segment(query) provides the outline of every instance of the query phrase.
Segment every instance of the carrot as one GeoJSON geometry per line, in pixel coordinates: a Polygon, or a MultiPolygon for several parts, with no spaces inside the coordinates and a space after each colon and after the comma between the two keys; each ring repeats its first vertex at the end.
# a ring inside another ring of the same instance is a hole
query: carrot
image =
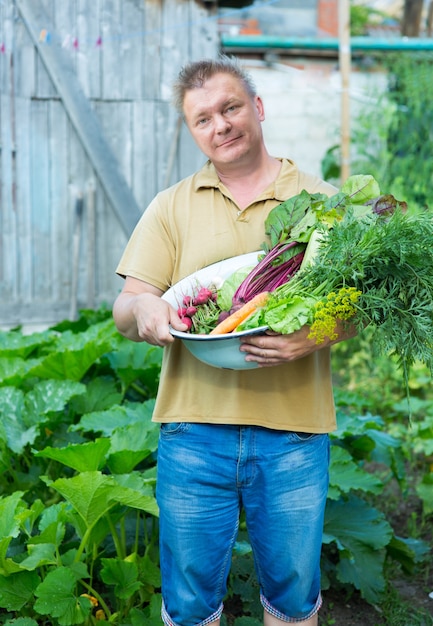
{"type": "Polygon", "coordinates": [[[236,329],[238,325],[242,322],[260,307],[264,306],[267,301],[270,293],[266,291],[258,294],[218,324],[208,335],[216,335],[229,333],[236,329]]]}

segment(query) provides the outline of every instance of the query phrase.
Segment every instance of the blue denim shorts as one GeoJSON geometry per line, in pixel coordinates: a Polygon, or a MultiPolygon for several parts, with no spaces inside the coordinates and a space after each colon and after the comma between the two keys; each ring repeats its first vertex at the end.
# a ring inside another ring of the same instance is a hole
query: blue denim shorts
{"type": "Polygon", "coordinates": [[[237,537],[240,513],[244,508],[260,591],[260,597],[265,610],[279,619],[292,623],[308,619],[318,612],[321,604],[320,583],[320,563],[324,513],[328,487],[329,439],[327,434],[311,434],[272,430],[259,427],[185,423],[161,424],[157,469],[157,499],[160,509],[160,557],[163,602],[162,619],[169,626],[203,626],[221,617],[234,544],[237,537]]]}

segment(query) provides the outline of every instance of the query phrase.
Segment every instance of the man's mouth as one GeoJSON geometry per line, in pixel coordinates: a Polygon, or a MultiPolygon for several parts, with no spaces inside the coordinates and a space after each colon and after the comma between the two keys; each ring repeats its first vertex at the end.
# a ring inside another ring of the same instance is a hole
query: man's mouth
{"type": "Polygon", "coordinates": [[[229,138],[218,146],[219,148],[228,146],[230,145],[242,137],[241,135],[238,136],[229,138]]]}

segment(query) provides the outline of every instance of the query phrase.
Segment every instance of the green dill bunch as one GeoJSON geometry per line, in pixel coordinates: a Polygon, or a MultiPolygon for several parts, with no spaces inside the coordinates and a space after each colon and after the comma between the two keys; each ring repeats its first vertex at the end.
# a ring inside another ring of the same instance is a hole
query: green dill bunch
{"type": "Polygon", "coordinates": [[[327,294],[315,304],[313,315],[313,320],[308,337],[310,339],[315,339],[317,344],[323,343],[327,337],[332,341],[338,338],[337,327],[338,321],[347,321],[353,319],[357,312],[356,304],[362,294],[362,292],[353,287],[342,287],[337,291],[333,291],[327,294]]]}

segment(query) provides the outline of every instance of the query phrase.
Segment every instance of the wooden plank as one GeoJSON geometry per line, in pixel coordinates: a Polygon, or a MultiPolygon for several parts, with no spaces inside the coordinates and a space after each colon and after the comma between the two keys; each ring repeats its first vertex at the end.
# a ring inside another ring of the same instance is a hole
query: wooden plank
{"type": "MultiPolygon", "coordinates": [[[[40,0],[44,13],[39,15],[38,19],[34,19],[33,24],[36,39],[39,43],[39,48],[57,49],[59,42],[54,26],[49,19],[45,19],[45,15],[53,15],[54,11],[53,9],[54,5],[52,0],[40,0]]],[[[40,54],[36,54],[36,97],[44,99],[57,97],[56,88],[52,80],[40,54]]],[[[26,25],[28,30],[28,23],[26,25]]]]}
{"type": "Polygon", "coordinates": [[[100,122],[83,93],[69,60],[60,48],[40,44],[35,24],[42,22],[48,24],[48,19],[41,6],[39,0],[16,0],[17,5],[38,50],[50,74],[77,133],[91,161],[122,227],[127,234],[131,233],[141,214],[140,210],[134,197],[119,169],[119,165],[108,144],[103,134],[100,122]]]}
{"type": "Polygon", "coordinates": [[[31,168],[30,119],[32,102],[27,98],[18,97],[16,101],[16,115],[19,122],[16,129],[17,188],[17,226],[18,248],[18,262],[15,277],[18,287],[20,301],[24,304],[32,302],[32,239],[33,235],[31,217],[31,189],[33,181],[31,175],[31,168]]]}
{"type": "Polygon", "coordinates": [[[50,169],[49,176],[50,204],[51,213],[50,226],[51,253],[52,257],[51,262],[52,269],[50,279],[52,287],[51,296],[54,300],[66,300],[70,294],[69,284],[70,270],[71,272],[69,251],[70,235],[70,221],[68,217],[69,199],[70,193],[68,187],[67,157],[68,135],[68,121],[62,103],[58,101],[49,101],[48,106],[48,140],[50,169]]]}
{"type": "MultiPolygon", "coordinates": [[[[115,270],[126,243],[124,234],[120,233],[112,217],[100,203],[97,207],[97,236],[98,282],[98,295],[111,303],[113,299],[113,282],[115,278],[115,270]]],[[[135,139],[132,133],[132,117],[133,107],[131,102],[101,102],[96,104],[96,110],[104,128],[106,137],[112,149],[118,156],[120,166],[127,180],[132,184],[132,146],[135,139]]]]}
{"type": "Polygon", "coordinates": [[[17,96],[24,96],[30,98],[36,94],[36,53],[34,45],[22,20],[17,20],[14,25],[14,47],[13,51],[14,55],[15,77],[14,75],[15,91],[17,96]]]}
{"type": "MultiPolygon", "coordinates": [[[[70,268],[67,275],[68,279],[69,299],[70,306],[68,316],[73,314],[74,310],[80,308],[85,304],[87,275],[87,257],[84,244],[87,235],[86,220],[86,208],[84,203],[82,216],[77,215],[78,201],[85,198],[86,189],[89,180],[94,178],[95,174],[91,164],[85,153],[81,142],[73,126],[68,124],[68,166],[69,188],[67,209],[66,213],[68,221],[67,238],[67,248],[69,252],[70,268]],[[78,259],[74,254],[78,248],[78,259]]],[[[103,219],[111,212],[108,203],[105,201],[103,219]]],[[[113,222],[118,222],[113,215],[113,222]]]]}
{"type": "Polygon", "coordinates": [[[161,3],[154,1],[145,1],[145,28],[144,37],[142,45],[143,63],[143,67],[145,71],[142,78],[143,82],[143,98],[151,100],[156,100],[161,98],[161,82],[160,78],[161,70],[161,47],[162,37],[161,33],[162,25],[162,16],[161,3]]]}
{"type": "Polygon", "coordinates": [[[7,40],[11,41],[12,37],[12,33],[13,23],[6,12],[7,6],[0,3],[0,45],[2,45],[2,52],[0,55],[0,94],[7,94],[9,87],[7,83],[8,79],[7,64],[7,55],[8,49],[7,40]]]}
{"type": "Polygon", "coordinates": [[[52,300],[52,288],[51,284],[52,264],[51,209],[49,187],[49,180],[50,162],[47,138],[48,134],[48,101],[33,101],[31,113],[31,155],[30,159],[31,167],[30,173],[32,182],[31,197],[32,257],[32,275],[33,291],[32,296],[35,302],[43,300],[52,300]]]}
{"type": "Polygon", "coordinates": [[[144,2],[136,2],[133,0],[124,0],[121,5],[121,19],[122,29],[120,34],[119,49],[119,58],[121,65],[121,95],[123,99],[134,100],[141,98],[142,77],[146,71],[146,66],[142,65],[143,59],[141,53],[144,43],[144,2]]]}
{"type": "Polygon", "coordinates": [[[17,261],[14,189],[15,181],[15,158],[14,131],[11,127],[11,108],[13,104],[10,95],[0,96],[2,115],[2,123],[0,129],[1,158],[0,163],[1,170],[0,177],[1,182],[0,199],[2,209],[0,215],[0,251],[1,255],[0,262],[0,293],[3,298],[16,298],[16,284],[14,277],[17,261]]]}
{"type": "Polygon", "coordinates": [[[156,105],[154,101],[139,101],[133,103],[133,109],[132,132],[134,138],[133,147],[132,185],[134,192],[143,211],[144,211],[157,192],[155,171],[156,167],[156,149],[157,137],[155,131],[155,111],[156,105]]]}
{"type": "Polygon", "coordinates": [[[27,332],[44,329],[60,321],[68,318],[68,302],[42,301],[33,301],[30,303],[15,302],[7,303],[1,311],[0,326],[2,330],[16,327],[23,325],[27,332]]]}
{"type": "Polygon", "coordinates": [[[99,99],[102,97],[101,90],[101,57],[103,53],[103,44],[99,44],[98,40],[101,35],[100,10],[100,4],[98,0],[94,0],[90,2],[87,0],[77,0],[77,37],[79,44],[79,48],[76,55],[77,59],[77,75],[86,97],[99,99]]]}
{"type": "Polygon", "coordinates": [[[0,218],[0,293],[3,300],[13,299],[17,297],[17,284],[15,278],[15,271],[17,263],[16,222],[16,152],[15,131],[16,123],[15,114],[14,61],[13,43],[14,39],[14,20],[13,9],[10,5],[4,9],[3,41],[4,49],[0,56],[1,66],[1,78],[2,90],[0,94],[0,201],[1,205],[0,218]]]}
{"type": "Polygon", "coordinates": [[[177,166],[178,178],[183,178],[189,175],[199,169],[204,165],[206,158],[203,153],[199,150],[187,128],[184,124],[181,130],[181,137],[179,143],[177,166]]]}
{"type": "Polygon", "coordinates": [[[133,107],[131,102],[120,101],[112,102],[99,102],[95,102],[95,110],[101,123],[104,135],[113,153],[116,154],[120,169],[128,184],[131,185],[132,155],[132,145],[134,138],[132,135],[132,111],[133,107]]]}
{"type": "Polygon", "coordinates": [[[218,3],[208,3],[204,5],[193,0],[189,0],[191,7],[191,21],[189,38],[190,44],[190,59],[195,60],[203,58],[214,58],[219,48],[220,43],[218,29],[218,3]]]}
{"type": "Polygon", "coordinates": [[[103,43],[102,58],[102,98],[106,100],[120,100],[122,97],[122,80],[121,47],[122,28],[121,17],[121,0],[104,0],[101,16],[101,26],[103,43]]]}
{"type": "Polygon", "coordinates": [[[180,2],[177,0],[165,0],[162,4],[162,31],[161,54],[162,60],[160,82],[161,98],[166,101],[171,101],[173,80],[175,79],[180,68],[189,58],[189,33],[190,25],[189,4],[186,2],[180,2]]]}

